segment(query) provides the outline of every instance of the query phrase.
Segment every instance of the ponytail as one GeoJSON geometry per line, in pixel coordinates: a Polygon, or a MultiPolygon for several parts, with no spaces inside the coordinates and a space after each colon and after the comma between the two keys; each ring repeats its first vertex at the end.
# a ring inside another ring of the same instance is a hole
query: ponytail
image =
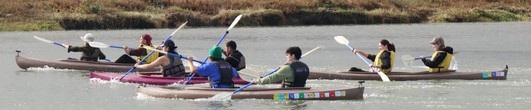
{"type": "Polygon", "coordinates": [[[397,52],[396,51],[396,49],[393,43],[392,45],[388,40],[384,39],[383,39],[379,42],[383,45],[386,45],[389,51],[397,52]]]}

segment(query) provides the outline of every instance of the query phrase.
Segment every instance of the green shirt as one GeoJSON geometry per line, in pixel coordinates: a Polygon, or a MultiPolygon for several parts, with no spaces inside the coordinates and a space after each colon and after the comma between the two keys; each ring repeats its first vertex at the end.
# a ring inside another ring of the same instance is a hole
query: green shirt
{"type": "MultiPolygon", "coordinates": [[[[289,82],[293,82],[294,80],[294,73],[292,69],[289,65],[282,66],[279,70],[272,74],[263,78],[259,79],[257,82],[257,84],[269,84],[279,82],[285,79],[285,80],[289,82]]],[[[294,62],[296,61],[291,61],[294,62]]]]}

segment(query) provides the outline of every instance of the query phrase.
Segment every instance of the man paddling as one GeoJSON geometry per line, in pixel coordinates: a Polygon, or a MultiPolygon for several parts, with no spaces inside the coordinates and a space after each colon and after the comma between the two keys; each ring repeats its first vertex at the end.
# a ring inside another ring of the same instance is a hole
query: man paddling
{"type": "Polygon", "coordinates": [[[283,81],[282,86],[283,88],[288,87],[305,87],[306,81],[310,72],[308,66],[304,63],[298,60],[301,58],[301,49],[298,47],[289,47],[286,51],[286,56],[287,64],[281,67],[279,70],[272,74],[263,78],[253,80],[253,83],[260,84],[267,84],[279,82],[279,81],[283,81]]]}
{"type": "MultiPolygon", "coordinates": [[[[232,79],[238,76],[236,69],[233,68],[229,63],[225,62],[222,58],[222,51],[221,47],[217,46],[215,46],[209,50],[209,58],[212,62],[208,62],[198,67],[193,66],[195,65],[190,65],[189,67],[191,71],[191,73],[194,73],[204,77],[206,76],[209,77],[210,83],[211,88],[230,88],[234,87],[234,83],[232,79]]],[[[189,64],[193,64],[193,57],[188,57],[189,64]]]]}
{"type": "Polygon", "coordinates": [[[223,50],[223,54],[226,56],[225,61],[229,63],[238,71],[240,71],[242,69],[246,68],[245,58],[242,53],[238,50],[237,51],[237,46],[236,42],[231,40],[232,41],[227,42],[225,46],[225,50],[223,50]]]}
{"type": "Polygon", "coordinates": [[[442,37],[435,37],[430,44],[432,44],[432,47],[434,50],[435,51],[432,56],[431,59],[427,59],[426,57],[422,56],[421,57],[424,64],[429,67],[428,72],[440,72],[447,71],[449,68],[453,55],[453,48],[448,46],[445,46],[444,41],[442,37]]]}
{"type": "Polygon", "coordinates": [[[94,40],[94,35],[90,33],[88,33],[83,36],[81,36],[81,39],[84,41],[85,45],[86,46],[72,46],[64,44],[62,45],[67,48],[68,52],[82,52],[82,56],[81,56],[80,60],[85,61],[98,61],[98,59],[105,59],[106,57],[101,51],[99,48],[91,47],[89,44],[89,42],[93,42],[94,40]]]}

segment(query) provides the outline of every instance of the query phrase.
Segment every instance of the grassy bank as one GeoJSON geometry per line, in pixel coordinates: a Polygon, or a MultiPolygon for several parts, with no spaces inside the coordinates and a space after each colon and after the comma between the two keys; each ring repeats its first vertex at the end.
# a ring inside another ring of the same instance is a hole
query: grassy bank
{"type": "Polygon", "coordinates": [[[229,25],[233,18],[239,14],[244,15],[238,26],[267,26],[300,25],[341,24],[375,24],[398,23],[427,23],[450,22],[488,22],[511,21],[531,21],[531,0],[525,0],[111,0],[2,0],[0,4],[0,31],[38,31],[84,29],[134,29],[157,28],[172,28],[185,21],[189,21],[188,26],[224,26],[229,25]]]}

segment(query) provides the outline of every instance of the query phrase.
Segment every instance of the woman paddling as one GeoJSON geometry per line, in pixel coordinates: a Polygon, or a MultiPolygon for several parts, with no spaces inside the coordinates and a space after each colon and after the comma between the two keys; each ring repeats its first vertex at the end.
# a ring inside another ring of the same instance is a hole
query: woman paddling
{"type": "MultiPolygon", "coordinates": [[[[148,64],[141,65],[135,64],[136,67],[140,69],[152,69],[158,66],[162,66],[163,70],[163,76],[166,77],[181,77],[186,75],[185,73],[185,69],[181,59],[178,57],[176,57],[168,55],[164,55],[164,56],[159,57],[154,61],[148,64]]],[[[165,51],[169,53],[178,54],[176,51],[177,46],[175,46],[174,42],[171,40],[166,40],[162,46],[161,46],[163,51],[165,51]]]]}
{"type": "MultiPolygon", "coordinates": [[[[369,59],[373,61],[373,63],[369,66],[378,68],[378,70],[384,73],[390,73],[394,64],[394,58],[396,49],[395,48],[394,44],[391,44],[388,40],[384,39],[382,39],[379,43],[379,53],[375,55],[366,53],[360,50],[355,49],[353,52],[356,53],[356,52],[369,59]]],[[[371,72],[375,72],[372,70],[371,68],[371,72]]]]}

